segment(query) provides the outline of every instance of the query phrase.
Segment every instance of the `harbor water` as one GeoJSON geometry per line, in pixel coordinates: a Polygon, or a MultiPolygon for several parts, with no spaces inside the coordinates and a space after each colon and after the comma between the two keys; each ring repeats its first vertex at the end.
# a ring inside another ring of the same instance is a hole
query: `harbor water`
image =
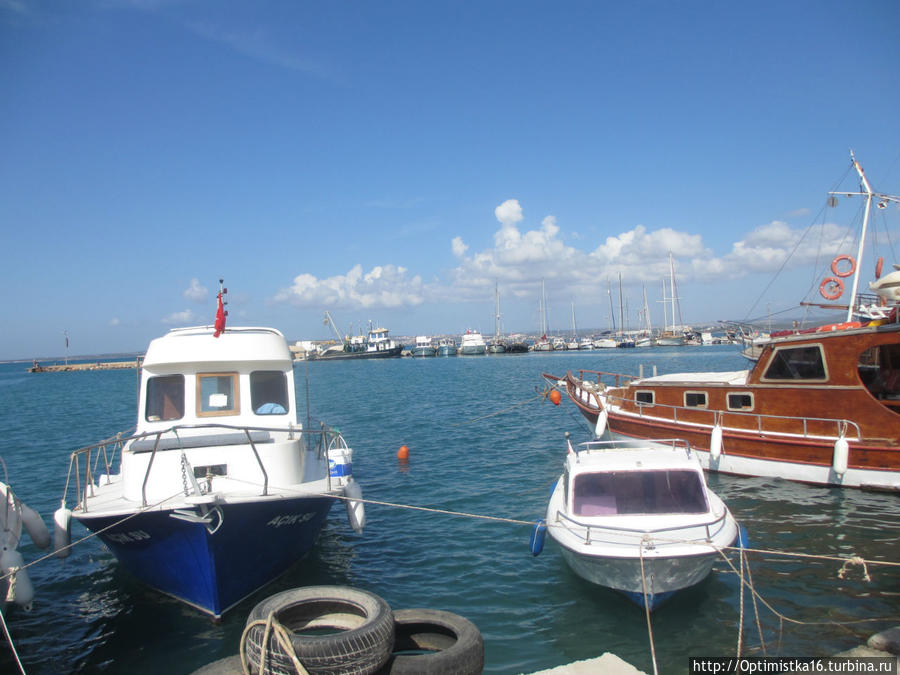
{"type": "MultiPolygon", "coordinates": [[[[900,623],[900,567],[884,565],[843,565],[853,555],[869,561],[900,561],[898,522],[900,495],[806,486],[775,480],[710,475],[709,481],[747,530],[752,550],[745,579],[758,595],[742,594],[739,576],[722,560],[702,584],[677,594],[652,615],[652,638],[643,611],[618,594],[588,584],[569,570],[551,539],[537,558],[528,551],[531,523],[544,516],[550,490],[563,468],[566,431],[575,442],[590,439],[588,425],[567,400],[558,407],[543,399],[541,373],[585,369],[632,373],[657,366],[658,372],[736,370],[747,367],[736,346],[717,346],[543,353],[470,357],[297,363],[295,370],[298,403],[305,416],[308,391],[310,417],[340,428],[354,451],[353,470],[366,498],[392,504],[367,504],[367,526],[362,536],[353,533],[339,504],[335,507],[313,553],[216,623],[187,606],[138,585],[96,538],[80,542],[68,559],[47,558],[29,568],[36,595],[32,612],[10,606],[6,617],[15,647],[28,673],[186,673],[236,652],[247,613],[262,598],[287,588],[317,584],[349,585],[378,593],[395,609],[432,608],[460,613],[479,626],[485,641],[485,673],[528,673],[612,652],[646,672],[652,672],[651,639],[661,673],[686,673],[692,656],[751,655],[813,656],[833,654],[860,644],[871,634],[900,623]],[[408,464],[396,460],[401,444],[411,449],[408,464]],[[812,555],[788,558],[780,552],[812,555]]],[[[137,386],[135,370],[29,374],[26,363],[0,364],[0,449],[15,493],[50,525],[64,489],[70,451],[134,427],[137,386]]],[[[18,671],[10,648],[0,645],[0,673],[18,671]]],[[[44,555],[24,536],[19,548],[28,563],[44,555]]],[[[88,534],[76,523],[73,541],[88,534]]]]}

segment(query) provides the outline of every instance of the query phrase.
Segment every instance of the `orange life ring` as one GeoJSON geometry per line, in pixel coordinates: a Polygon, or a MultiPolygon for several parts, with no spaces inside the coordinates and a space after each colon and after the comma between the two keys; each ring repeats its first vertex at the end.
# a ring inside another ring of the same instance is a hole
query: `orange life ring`
{"type": "Polygon", "coordinates": [[[851,255],[843,254],[834,258],[831,264],[831,271],[838,277],[844,278],[853,274],[856,268],[856,261],[851,255]],[[844,260],[848,261],[850,265],[848,269],[843,272],[838,269],[838,264],[844,260]]]}
{"type": "Polygon", "coordinates": [[[840,278],[834,277],[827,277],[821,282],[819,290],[821,295],[828,300],[836,300],[841,296],[844,290],[844,283],[840,278]]]}
{"type": "Polygon", "coordinates": [[[876,280],[880,278],[882,272],[883,266],[883,261],[884,263],[883,257],[879,257],[876,263],[875,272],[875,276],[876,280]]]}

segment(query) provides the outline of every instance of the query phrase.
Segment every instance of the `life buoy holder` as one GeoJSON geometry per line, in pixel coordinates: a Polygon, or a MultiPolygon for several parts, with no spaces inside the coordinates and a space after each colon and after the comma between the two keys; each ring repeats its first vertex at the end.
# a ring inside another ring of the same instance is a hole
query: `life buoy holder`
{"type": "Polygon", "coordinates": [[[845,278],[853,274],[856,268],[856,261],[851,255],[843,254],[834,258],[831,264],[831,269],[835,276],[845,278]],[[838,265],[845,260],[849,262],[849,267],[846,271],[841,271],[838,265]]]}
{"type": "Polygon", "coordinates": [[[828,300],[836,300],[843,294],[844,288],[844,283],[840,278],[834,277],[827,277],[821,282],[819,290],[821,295],[828,300]]]}

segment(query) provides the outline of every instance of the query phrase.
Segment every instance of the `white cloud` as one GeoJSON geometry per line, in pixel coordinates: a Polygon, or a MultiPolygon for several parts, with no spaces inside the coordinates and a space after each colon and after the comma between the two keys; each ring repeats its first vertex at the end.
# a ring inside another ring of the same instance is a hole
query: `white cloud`
{"type": "Polygon", "coordinates": [[[189,287],[183,291],[183,296],[187,299],[194,302],[201,303],[205,302],[209,296],[208,288],[202,286],[197,278],[192,278],[189,287]]]}
{"type": "Polygon", "coordinates": [[[517,199],[508,199],[495,208],[495,216],[500,223],[505,226],[512,226],[524,219],[522,209],[517,199]]]}
{"type": "Polygon", "coordinates": [[[408,277],[406,268],[392,265],[376,266],[369,272],[364,274],[360,265],[356,265],[347,274],[321,279],[306,273],[298,275],[291,286],[278,292],[274,298],[275,302],[288,302],[296,306],[336,308],[391,308],[423,304],[425,297],[425,289],[420,276],[408,277]]]}
{"type": "Polygon", "coordinates": [[[115,317],[110,320],[109,325],[109,326],[114,327],[120,325],[120,319],[117,317],[115,317]]]}
{"type": "Polygon", "coordinates": [[[458,237],[454,237],[451,243],[451,248],[454,256],[461,258],[464,256],[469,247],[463,241],[461,237],[457,236],[458,237]]]}
{"type": "Polygon", "coordinates": [[[195,320],[195,315],[192,310],[188,309],[183,311],[170,314],[162,319],[162,323],[172,325],[185,325],[193,323],[195,320]]]}
{"type": "Polygon", "coordinates": [[[790,257],[793,266],[812,264],[821,261],[823,257],[829,258],[844,249],[848,242],[846,228],[831,224],[823,224],[805,231],[795,230],[783,221],[774,221],[754,229],[745,238],[734,243],[731,251],[724,256],[725,266],[731,270],[730,277],[741,276],[748,272],[770,272],[777,269],[790,257]]]}

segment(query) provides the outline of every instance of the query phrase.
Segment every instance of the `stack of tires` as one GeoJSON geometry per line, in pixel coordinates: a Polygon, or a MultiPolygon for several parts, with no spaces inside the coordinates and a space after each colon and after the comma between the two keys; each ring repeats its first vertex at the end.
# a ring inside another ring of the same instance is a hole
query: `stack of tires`
{"type": "Polygon", "coordinates": [[[391,610],[387,602],[373,593],[345,586],[314,586],[285,591],[267,598],[254,607],[247,619],[240,654],[250,673],[262,675],[292,675],[299,672],[294,663],[294,657],[310,675],[476,675],[482,672],[484,660],[482,637],[476,626],[463,617],[446,611],[423,609],[391,610]],[[267,629],[267,622],[284,627],[282,634],[289,636],[292,654],[288,653],[272,628],[267,629]],[[264,669],[260,669],[265,651],[264,669]]]}

